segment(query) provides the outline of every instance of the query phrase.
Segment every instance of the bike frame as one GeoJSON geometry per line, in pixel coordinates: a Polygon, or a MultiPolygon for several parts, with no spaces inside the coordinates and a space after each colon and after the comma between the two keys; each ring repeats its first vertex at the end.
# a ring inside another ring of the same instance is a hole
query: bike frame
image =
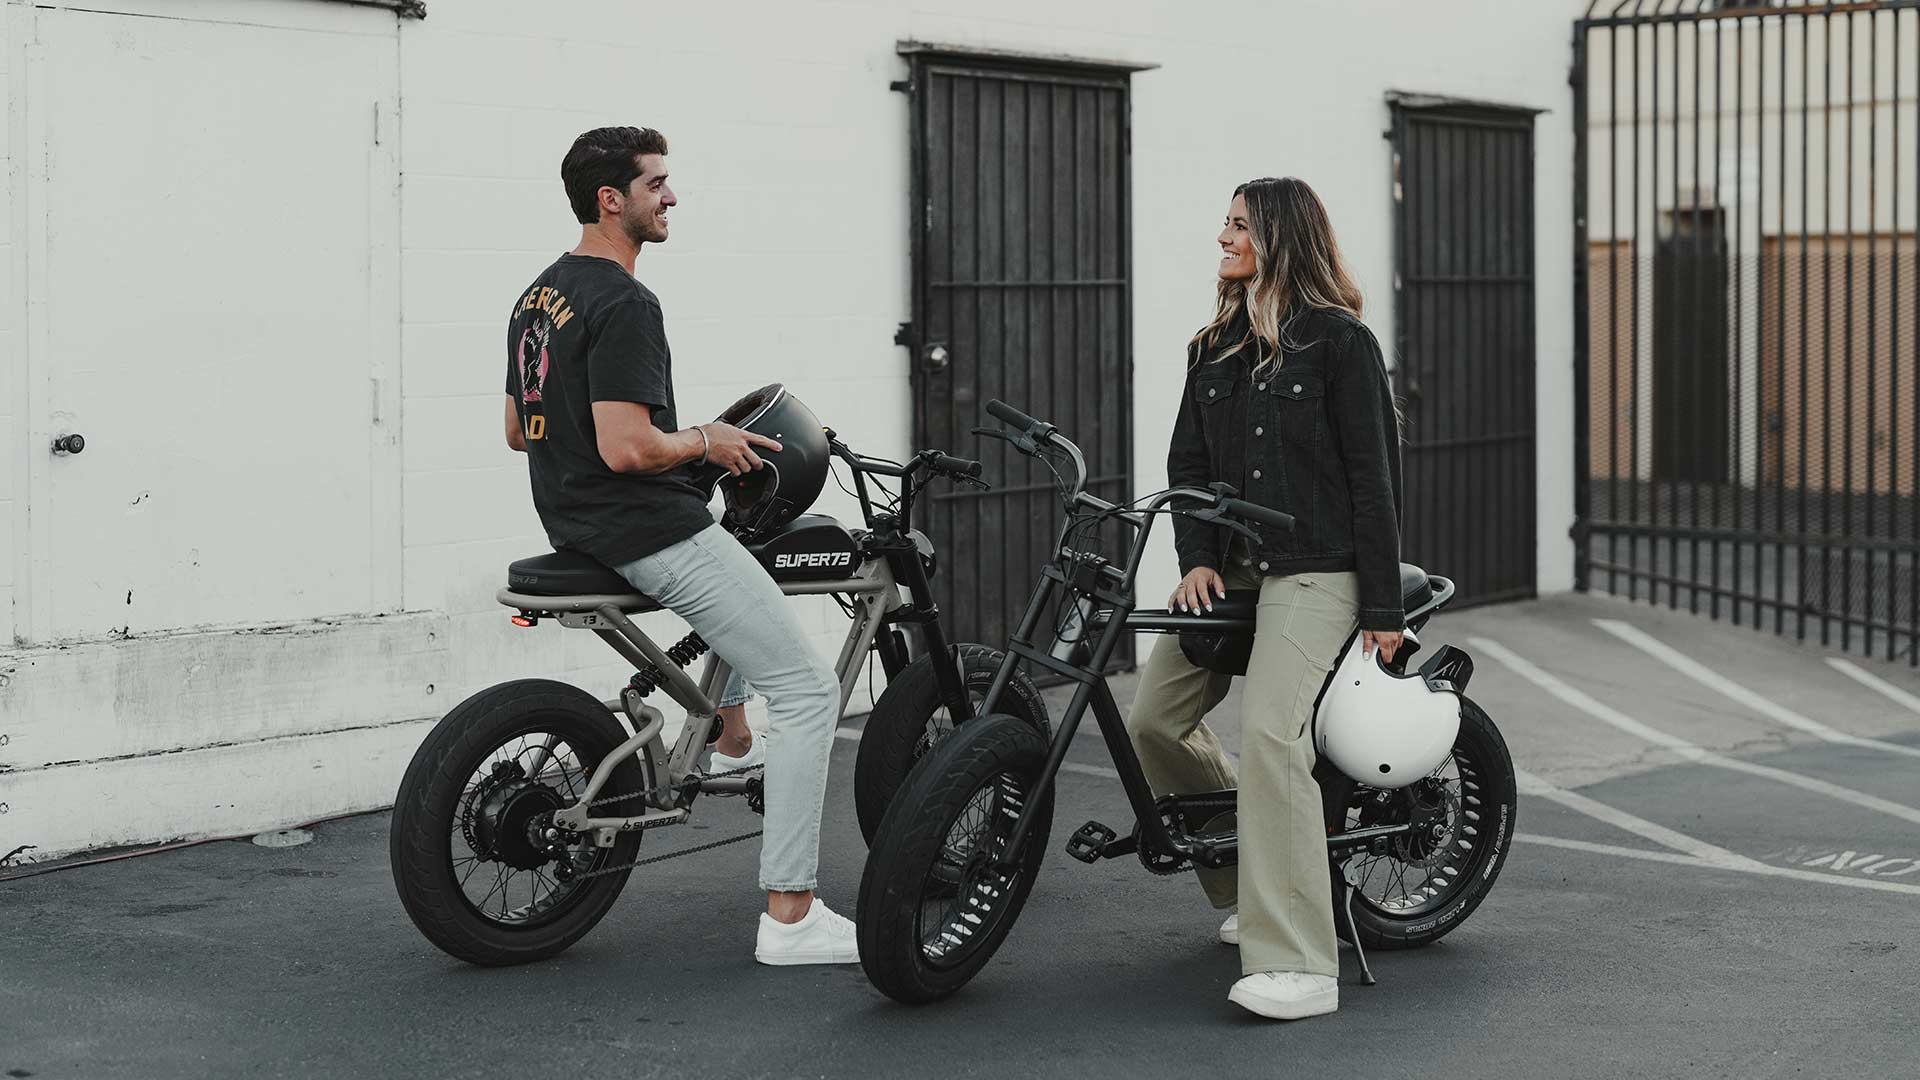
{"type": "MultiPolygon", "coordinates": [[[[617,700],[602,703],[616,716],[627,717],[632,734],[596,766],[580,800],[554,814],[556,826],[593,835],[598,846],[611,846],[620,832],[685,821],[692,811],[685,793],[718,712],[717,702],[734,668],[711,651],[698,681],[628,617],[662,607],[640,593],[543,596],[501,588],[496,599],[532,622],[549,617],[565,627],[590,629],[638,670],[652,673],[668,697],[687,711],[687,720],[670,750],[663,739],[665,715],[629,686],[617,700]],[[650,809],[634,816],[592,816],[589,805],[602,794],[617,765],[638,753],[648,784],[643,796],[650,809]]],[[[927,655],[952,655],[910,525],[917,467],[860,457],[830,436],[833,452],[850,466],[868,533],[859,542],[863,560],[856,573],[842,579],[781,582],[784,595],[841,595],[853,601],[852,620],[833,667],[840,681],[840,711],[844,715],[870,651],[877,651],[890,680],[909,662],[901,624],[918,625],[927,655]],[[901,478],[902,488],[898,513],[876,512],[865,479],[867,473],[901,478]],[[914,602],[902,598],[902,586],[914,602]]],[[[936,683],[957,724],[975,714],[956,664],[935,664],[936,683]]],[[[745,776],[702,778],[693,791],[736,795],[747,789],[745,776]]],[[[538,772],[557,743],[551,738],[530,771],[538,772]]]]}
{"type": "MultiPolygon", "coordinates": [[[[1104,672],[1123,634],[1138,632],[1253,633],[1253,621],[1208,615],[1135,613],[1134,589],[1154,518],[1173,500],[1214,501],[1221,493],[1185,487],[1164,492],[1137,509],[1127,510],[1086,493],[1078,481],[1067,499],[1069,512],[1054,558],[1045,567],[1006,651],[1006,656],[979,710],[984,715],[993,713],[1012,676],[1025,662],[1077,683],[1074,694],[1055,730],[1045,765],[1005,847],[995,860],[997,870],[1011,873],[1019,865],[1039,807],[1050,790],[1085,712],[1091,707],[1136,820],[1137,844],[1147,852],[1177,856],[1211,868],[1237,863],[1237,832],[1194,836],[1168,830],[1104,672]],[[1134,530],[1122,569],[1097,555],[1073,550],[1068,541],[1075,524],[1091,514],[1106,515],[1134,530]],[[1034,638],[1056,598],[1064,599],[1068,613],[1041,642],[1034,638]],[[1088,641],[1086,631],[1097,627],[1097,636],[1088,641]]],[[[1341,832],[1328,837],[1330,851],[1363,846],[1381,838],[1411,831],[1409,823],[1341,832]]],[[[1407,614],[1409,626],[1423,621],[1454,594],[1450,581],[1433,599],[1407,614]]],[[[1068,455],[1081,482],[1087,474],[1084,459],[1072,442],[1051,432],[1049,443],[1068,455]]],[[[1134,837],[1123,837],[1107,845],[1103,857],[1136,851],[1134,837]]],[[[1235,794],[1231,789],[1169,798],[1220,801],[1235,794]]]]}

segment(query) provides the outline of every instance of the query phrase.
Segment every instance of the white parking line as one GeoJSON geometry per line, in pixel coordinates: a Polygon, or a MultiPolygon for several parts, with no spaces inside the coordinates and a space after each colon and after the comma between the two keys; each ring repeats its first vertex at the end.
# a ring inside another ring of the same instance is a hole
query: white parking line
{"type": "Polygon", "coordinates": [[[1920,698],[1906,691],[1844,659],[1829,657],[1826,662],[1834,669],[1883,695],[1916,714],[1920,714],[1920,698]]]}
{"type": "Polygon", "coordinates": [[[1858,746],[1909,756],[1920,757],[1920,748],[1847,734],[1801,715],[1776,703],[1699,663],[1625,622],[1609,619],[1593,619],[1595,625],[1719,693],[1779,723],[1835,744],[1858,746]]]}
{"type": "Polygon", "coordinates": [[[1515,841],[1648,861],[1691,866],[1707,870],[1723,870],[1822,883],[1886,892],[1920,895],[1920,885],[1867,879],[1842,877],[1837,875],[1757,863],[1740,866],[1721,866],[1670,852],[1642,850],[1528,833],[1515,833],[1515,841]]]}
{"type": "Polygon", "coordinates": [[[1690,856],[1704,864],[1730,869],[1750,870],[1765,864],[1689,836],[1576,793],[1555,787],[1535,775],[1515,768],[1518,792],[1551,800],[1582,814],[1690,856]]]}
{"type": "Polygon", "coordinates": [[[1627,716],[1549,674],[1497,642],[1483,637],[1472,637],[1468,643],[1558,699],[1618,729],[1662,747],[1689,761],[1767,778],[1920,825],[1920,810],[1823,780],[1719,754],[1693,744],[1627,716]]]}
{"type": "MultiPolygon", "coordinates": [[[[1820,882],[1865,889],[1920,895],[1920,885],[1854,878],[1768,865],[1689,837],[1575,793],[1556,788],[1537,777],[1516,768],[1517,790],[1548,799],[1676,850],[1672,852],[1652,851],[1516,832],[1517,841],[1672,864],[1820,882]]],[[[1118,779],[1117,771],[1104,767],[1064,761],[1062,770],[1114,779],[1118,779]]],[[[842,727],[834,732],[838,739],[859,742],[862,731],[842,727]]]]}

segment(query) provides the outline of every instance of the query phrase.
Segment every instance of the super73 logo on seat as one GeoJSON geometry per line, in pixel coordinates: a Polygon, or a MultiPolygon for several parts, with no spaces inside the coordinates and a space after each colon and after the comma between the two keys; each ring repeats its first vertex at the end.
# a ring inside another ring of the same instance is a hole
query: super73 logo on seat
{"type": "Polygon", "coordinates": [[[820,552],[816,553],[786,553],[776,555],[774,562],[775,568],[797,568],[846,567],[851,565],[852,555],[848,552],[820,552]]]}

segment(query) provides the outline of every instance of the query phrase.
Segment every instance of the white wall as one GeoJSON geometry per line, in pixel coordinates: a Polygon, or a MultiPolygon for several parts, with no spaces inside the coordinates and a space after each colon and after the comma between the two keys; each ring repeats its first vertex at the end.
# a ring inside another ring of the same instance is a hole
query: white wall
{"type": "MultiPolygon", "coordinates": [[[[663,299],[684,417],[710,416],[740,393],[769,380],[786,380],[859,450],[893,455],[910,449],[908,367],[893,328],[908,317],[907,99],[886,86],[907,71],[895,43],[907,39],[1160,64],[1134,78],[1132,130],[1137,486],[1159,487],[1186,337],[1208,315],[1218,222],[1233,185],[1262,174],[1301,175],[1326,199],[1382,341],[1393,341],[1387,91],[1419,91],[1546,109],[1536,128],[1542,590],[1569,585],[1570,429],[1567,44],[1579,3],[1438,8],[1411,0],[1196,6],[1163,0],[1086,5],[1054,0],[741,2],[635,7],[624,0],[440,0],[425,21],[396,21],[400,115],[398,137],[399,521],[343,525],[345,541],[398,550],[400,613],[311,611],[335,619],[306,652],[261,648],[226,630],[91,644],[62,657],[46,646],[1,655],[0,725],[53,722],[112,671],[119,698],[61,753],[134,755],[152,792],[219,783],[219,799],[163,799],[156,815],[34,815],[39,831],[22,840],[22,814],[0,820],[0,850],[27,841],[50,851],[106,842],[253,830],[328,811],[379,805],[429,719],[477,688],[508,677],[551,675],[611,694],[627,670],[593,635],[513,628],[493,597],[509,560],[545,550],[520,457],[501,445],[502,322],[512,298],[578,235],[556,173],[576,133],[603,124],[649,124],[668,134],[673,183],[682,200],[669,244],[643,252],[637,273],[663,299]],[[192,664],[217,664],[233,708],[218,725],[192,728],[140,695],[192,701],[192,664]],[[271,684],[303,664],[350,679],[378,671],[379,685],[347,691],[301,682],[323,705],[310,717],[271,684]],[[354,783],[318,789],[295,762],[354,762],[354,783]],[[243,770],[229,764],[252,747],[280,748],[243,770]]],[[[0,747],[0,780],[30,804],[84,806],[99,784],[48,771],[45,740],[33,754],[0,747]]],[[[305,0],[279,0],[271,11],[306,21],[393,16],[305,0]]],[[[831,654],[846,623],[828,602],[805,601],[815,649],[831,654]]],[[[1152,594],[1174,575],[1170,539],[1163,534],[1142,587],[1152,594]]],[[[231,0],[197,0],[188,10],[206,18],[241,18],[231,0]]],[[[851,516],[849,501],[830,485],[823,510],[851,516]]],[[[677,637],[671,618],[656,616],[647,628],[677,637]]],[[[16,62],[22,45],[9,41],[0,64],[16,62]]],[[[15,436],[9,455],[33,451],[15,436]]]]}
{"type": "MultiPolygon", "coordinates": [[[[16,526],[25,526],[16,499],[18,463],[24,460],[25,446],[20,433],[18,416],[24,372],[21,354],[17,303],[0,302],[0,650],[13,645],[15,562],[23,550],[16,540],[16,526]]],[[[24,276],[19,247],[14,241],[26,208],[15,197],[18,158],[12,150],[23,102],[15,87],[18,76],[16,49],[19,39],[20,9],[10,6],[0,11],[0,175],[6,179],[0,186],[0,249],[0,297],[13,297],[24,276]]]]}

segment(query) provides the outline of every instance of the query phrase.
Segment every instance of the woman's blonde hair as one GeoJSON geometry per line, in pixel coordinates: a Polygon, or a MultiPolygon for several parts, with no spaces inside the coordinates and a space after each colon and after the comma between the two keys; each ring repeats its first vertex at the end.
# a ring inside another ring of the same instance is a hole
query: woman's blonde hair
{"type": "Polygon", "coordinates": [[[1251,279],[1218,281],[1216,314],[1189,342],[1190,361],[1197,364],[1208,350],[1227,345],[1214,359],[1223,359],[1251,346],[1257,358],[1256,371],[1281,362],[1285,350],[1303,347],[1287,336],[1287,322],[1300,311],[1317,307],[1343,310],[1358,318],[1362,311],[1362,295],[1346,270],[1323,203],[1305,182],[1296,178],[1263,177],[1238,186],[1233,195],[1245,198],[1256,273],[1251,279]],[[1245,327],[1237,341],[1225,341],[1236,326],[1245,327]]]}

